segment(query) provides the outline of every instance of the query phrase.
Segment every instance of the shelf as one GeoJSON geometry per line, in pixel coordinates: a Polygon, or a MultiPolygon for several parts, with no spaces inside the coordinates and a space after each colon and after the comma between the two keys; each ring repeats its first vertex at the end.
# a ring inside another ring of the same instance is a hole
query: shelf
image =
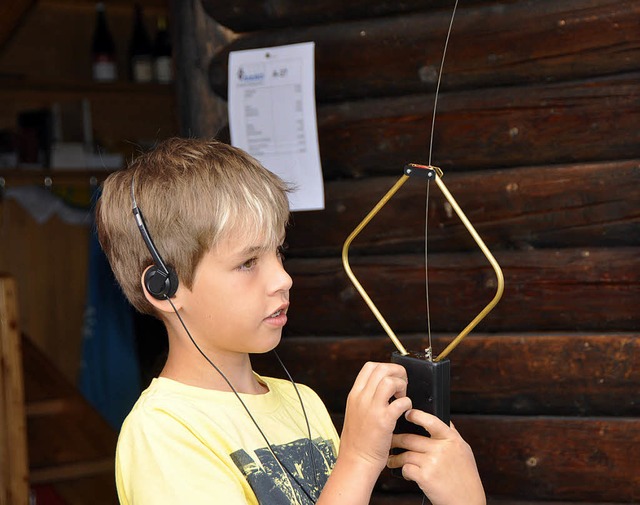
{"type": "MultiPolygon", "coordinates": [[[[95,11],[96,0],[39,0],[43,4],[70,8],[80,8],[95,11]]],[[[168,2],[165,0],[138,0],[146,13],[153,14],[165,14],[168,9],[168,2]]],[[[134,0],[111,0],[106,3],[108,11],[119,10],[125,10],[129,12],[133,10],[134,0]]]]}
{"type": "Polygon", "coordinates": [[[175,91],[174,84],[144,83],[134,83],[126,81],[98,82],[88,80],[84,81],[42,80],[26,78],[14,75],[0,75],[0,92],[16,93],[33,92],[58,93],[91,93],[116,93],[121,94],[160,95],[173,96],[175,91]]]}
{"type": "Polygon", "coordinates": [[[112,171],[108,170],[71,170],[60,169],[46,170],[44,169],[20,168],[18,169],[0,169],[0,188],[5,188],[28,185],[44,185],[45,187],[60,186],[90,186],[99,184],[105,180],[112,171]]]}

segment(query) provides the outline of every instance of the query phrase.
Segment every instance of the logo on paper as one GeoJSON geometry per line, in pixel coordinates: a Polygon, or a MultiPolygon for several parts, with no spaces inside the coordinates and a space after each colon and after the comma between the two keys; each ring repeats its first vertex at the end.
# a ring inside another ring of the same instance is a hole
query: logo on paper
{"type": "Polygon", "coordinates": [[[238,79],[241,84],[255,84],[262,83],[265,77],[265,73],[262,65],[258,66],[240,66],[237,72],[238,79]]]}

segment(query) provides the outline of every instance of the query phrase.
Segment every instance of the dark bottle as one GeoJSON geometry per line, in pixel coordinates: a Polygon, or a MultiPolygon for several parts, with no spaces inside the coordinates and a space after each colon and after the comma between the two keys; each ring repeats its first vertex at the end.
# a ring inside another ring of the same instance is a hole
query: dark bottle
{"type": "Polygon", "coordinates": [[[93,36],[91,53],[92,59],[92,71],[93,79],[97,81],[113,81],[117,79],[116,53],[113,38],[109,29],[107,22],[104,3],[99,1],[96,5],[96,21],[93,36]]]}
{"type": "Polygon", "coordinates": [[[165,84],[173,82],[173,72],[172,49],[171,39],[167,27],[167,21],[165,17],[159,16],[157,24],[157,31],[153,49],[154,75],[157,82],[165,84]]]}
{"type": "Polygon", "coordinates": [[[135,82],[151,82],[153,78],[152,48],[150,38],[146,29],[144,22],[142,7],[136,2],[134,9],[134,15],[133,28],[129,48],[129,56],[131,79],[135,82]]]}

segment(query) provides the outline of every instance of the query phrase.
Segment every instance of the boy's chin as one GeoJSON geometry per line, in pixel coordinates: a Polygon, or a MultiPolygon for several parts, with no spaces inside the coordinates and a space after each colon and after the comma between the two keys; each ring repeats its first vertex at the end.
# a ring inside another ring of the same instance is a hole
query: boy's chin
{"type": "Polygon", "coordinates": [[[252,354],[264,354],[269,352],[277,348],[281,341],[281,330],[276,337],[271,338],[267,341],[262,342],[263,345],[258,349],[252,351],[252,354]]]}

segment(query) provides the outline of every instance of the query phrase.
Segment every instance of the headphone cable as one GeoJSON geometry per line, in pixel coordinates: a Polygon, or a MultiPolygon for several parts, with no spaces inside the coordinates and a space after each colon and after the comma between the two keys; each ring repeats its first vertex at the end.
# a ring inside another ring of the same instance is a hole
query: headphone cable
{"type": "MultiPolygon", "coordinates": [[[[198,351],[205,359],[220,375],[228,385],[247,413],[267,445],[269,450],[288,477],[292,478],[310,501],[315,504],[317,502],[302,485],[292,472],[287,468],[277,455],[270,442],[245,403],[242,399],[237,391],[219,367],[215,365],[211,359],[206,355],[195,341],[171,299],[165,295],[165,299],[169,302],[171,306],[178,318],[187,335],[198,351]]],[[[302,408],[309,432],[309,441],[311,442],[310,433],[310,429],[304,405],[302,402],[302,408]]],[[[317,486],[313,453],[311,453],[311,459],[314,470],[314,480],[317,486]]],[[[291,380],[300,400],[302,401],[294,382],[291,380]]],[[[288,372],[285,367],[286,374],[290,377],[288,372]]],[[[292,489],[295,489],[291,482],[292,489]]],[[[279,357],[278,360],[282,363],[279,357]]]]}
{"type": "Polygon", "coordinates": [[[309,455],[311,462],[314,479],[314,484],[316,488],[318,488],[317,477],[317,473],[313,449],[312,438],[311,430],[309,421],[303,401],[301,395],[295,382],[292,378],[288,370],[274,348],[273,352],[281,366],[285,372],[289,380],[293,386],[298,398],[301,405],[307,429],[308,435],[308,445],[309,455]]]}

